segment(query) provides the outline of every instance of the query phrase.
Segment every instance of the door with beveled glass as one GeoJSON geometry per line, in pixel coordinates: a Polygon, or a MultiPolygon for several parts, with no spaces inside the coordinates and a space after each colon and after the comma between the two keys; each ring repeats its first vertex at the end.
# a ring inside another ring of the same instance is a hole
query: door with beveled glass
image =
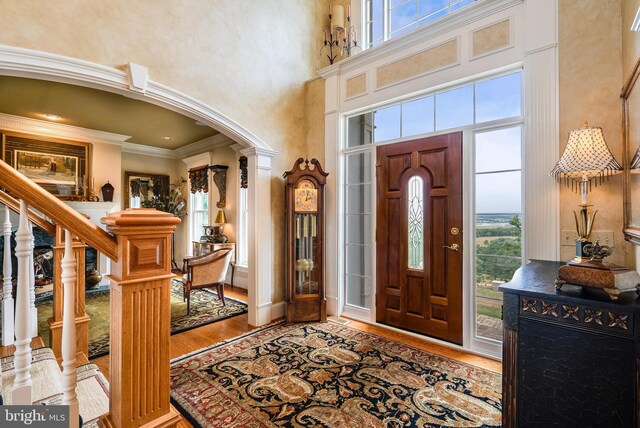
{"type": "Polygon", "coordinates": [[[462,344],[462,132],[448,134],[377,147],[376,182],[377,191],[376,250],[376,317],[378,322],[428,335],[456,343],[462,344]]]}

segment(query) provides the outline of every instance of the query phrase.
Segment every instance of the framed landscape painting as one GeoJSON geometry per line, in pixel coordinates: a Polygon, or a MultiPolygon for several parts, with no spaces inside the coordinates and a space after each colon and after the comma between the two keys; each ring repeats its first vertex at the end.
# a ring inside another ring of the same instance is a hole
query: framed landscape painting
{"type": "Polygon", "coordinates": [[[75,200],[81,200],[87,197],[87,186],[90,182],[90,174],[91,144],[71,141],[37,137],[19,134],[2,133],[2,146],[3,160],[46,190],[62,199],[75,200]]]}

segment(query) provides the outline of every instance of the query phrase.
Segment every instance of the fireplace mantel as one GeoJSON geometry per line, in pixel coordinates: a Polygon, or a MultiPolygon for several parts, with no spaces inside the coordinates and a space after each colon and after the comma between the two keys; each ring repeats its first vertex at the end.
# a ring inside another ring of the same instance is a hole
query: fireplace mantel
{"type": "MultiPolygon", "coordinates": [[[[106,217],[111,212],[115,211],[119,208],[115,202],[89,202],[65,201],[66,204],[80,213],[87,215],[92,222],[105,230],[105,226],[100,222],[101,218],[106,217]]],[[[100,252],[98,252],[97,265],[97,269],[102,274],[103,278],[99,285],[104,285],[110,283],[106,277],[110,272],[110,260],[100,252]]]]}

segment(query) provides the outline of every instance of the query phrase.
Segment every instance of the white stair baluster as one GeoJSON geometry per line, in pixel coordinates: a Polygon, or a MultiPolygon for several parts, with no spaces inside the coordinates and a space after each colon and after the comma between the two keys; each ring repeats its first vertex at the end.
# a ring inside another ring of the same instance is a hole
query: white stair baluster
{"type": "Polygon", "coordinates": [[[30,325],[30,334],[32,338],[38,336],[38,330],[37,309],[35,305],[35,269],[34,258],[35,238],[33,234],[33,224],[29,221],[29,229],[31,236],[30,270],[29,293],[29,303],[30,325]]]}
{"type": "Polygon", "coordinates": [[[4,210],[5,217],[3,225],[4,246],[3,265],[3,283],[1,312],[2,316],[2,346],[14,344],[14,300],[12,294],[12,275],[11,252],[11,229],[10,212],[9,208],[5,205],[4,210]]]}
{"type": "Polygon", "coordinates": [[[18,261],[17,290],[16,294],[15,343],[16,348],[14,361],[15,369],[15,378],[12,392],[11,405],[30,405],[32,396],[31,361],[31,334],[29,308],[29,290],[30,270],[34,269],[29,264],[31,251],[31,235],[29,231],[27,205],[25,201],[20,200],[20,212],[19,227],[16,233],[16,254],[18,261]]]}
{"type": "Polygon", "coordinates": [[[70,428],[77,428],[79,424],[79,405],[76,394],[76,385],[77,381],[76,366],[76,339],[75,316],[75,307],[76,285],[77,275],[76,271],[77,265],[72,245],[72,237],[69,231],[65,229],[65,251],[61,263],[61,278],[63,285],[63,315],[62,338],[62,381],[63,395],[61,405],[69,405],[69,424],[70,428]]]}

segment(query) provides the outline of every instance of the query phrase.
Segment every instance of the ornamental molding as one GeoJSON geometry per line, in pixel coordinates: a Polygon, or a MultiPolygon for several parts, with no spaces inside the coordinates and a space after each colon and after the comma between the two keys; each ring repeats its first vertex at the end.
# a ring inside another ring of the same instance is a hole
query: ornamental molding
{"type": "Polygon", "coordinates": [[[231,139],[247,147],[257,148],[274,151],[252,132],[211,107],[183,93],[151,80],[146,81],[146,89],[143,93],[130,89],[130,80],[126,72],[115,68],[61,55],[6,45],[0,45],[0,75],[33,78],[84,86],[119,94],[130,98],[145,101],[178,112],[201,122],[217,130],[231,139]]]}
{"type": "Polygon", "coordinates": [[[0,129],[11,132],[37,135],[91,143],[101,143],[122,146],[130,136],[126,135],[96,130],[41,120],[8,114],[4,113],[0,113],[0,129]]]}
{"type": "Polygon", "coordinates": [[[476,5],[449,14],[437,21],[414,32],[396,38],[390,39],[375,47],[366,50],[319,70],[318,74],[324,79],[343,74],[369,65],[381,59],[387,58],[396,53],[424,43],[454,30],[518,5],[522,4],[525,0],[496,0],[480,2],[476,5]]]}

